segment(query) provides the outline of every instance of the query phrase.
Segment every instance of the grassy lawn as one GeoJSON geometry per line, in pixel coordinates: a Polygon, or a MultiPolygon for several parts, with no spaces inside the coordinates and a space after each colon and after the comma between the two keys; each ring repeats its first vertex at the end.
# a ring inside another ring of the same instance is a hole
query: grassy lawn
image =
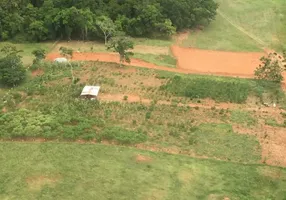
{"type": "Polygon", "coordinates": [[[247,51],[254,52],[261,51],[258,45],[250,38],[242,33],[234,27],[232,26],[224,19],[218,14],[215,21],[214,21],[202,31],[195,31],[190,33],[188,39],[183,42],[183,46],[188,47],[193,47],[203,49],[215,50],[234,51],[247,51]]]}
{"type": "Polygon", "coordinates": [[[233,22],[261,40],[269,47],[274,48],[280,50],[286,42],[286,36],[285,38],[286,30],[286,19],[284,15],[286,7],[286,2],[283,0],[267,0],[259,1],[243,0],[239,1],[227,0],[217,0],[220,6],[219,10],[233,22]]]}
{"type": "Polygon", "coordinates": [[[209,160],[194,159],[184,156],[150,152],[121,147],[89,144],[31,143],[1,143],[0,168],[0,199],[19,199],[24,200],[43,199],[116,199],[156,199],[221,199],[225,198],[246,200],[251,199],[283,199],[286,194],[286,173],[285,169],[256,165],[245,165],[209,160]]]}
{"type": "MultiPolygon", "coordinates": [[[[264,46],[281,50],[282,46],[286,41],[285,35],[286,31],[285,20],[283,13],[285,9],[285,0],[265,0],[261,1],[243,0],[238,1],[228,0],[216,0],[219,4],[219,12],[221,13],[237,26],[264,43],[264,46]]],[[[184,42],[184,46],[190,46],[204,49],[236,51],[261,51],[261,46],[263,46],[229,23],[222,15],[218,14],[215,21],[212,23],[202,31],[198,31],[191,33],[188,39],[184,42]]]]}
{"type": "Polygon", "coordinates": [[[147,62],[153,63],[159,66],[164,66],[174,68],[176,68],[177,61],[173,56],[167,55],[161,55],[149,54],[135,53],[134,56],[134,58],[137,58],[147,62]]]}
{"type": "Polygon", "coordinates": [[[32,56],[32,51],[37,49],[40,48],[45,49],[47,53],[48,52],[50,51],[53,45],[53,42],[37,43],[20,43],[22,44],[16,43],[4,42],[0,42],[0,49],[5,46],[7,45],[11,45],[16,46],[17,49],[23,51],[23,52],[19,54],[23,56],[22,62],[26,65],[32,64],[32,62],[34,58],[33,54],[32,56]]]}

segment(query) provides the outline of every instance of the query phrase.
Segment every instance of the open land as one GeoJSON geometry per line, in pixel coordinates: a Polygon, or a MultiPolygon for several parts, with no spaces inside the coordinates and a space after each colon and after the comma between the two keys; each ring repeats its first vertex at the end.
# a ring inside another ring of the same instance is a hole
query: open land
{"type": "MultiPolygon", "coordinates": [[[[272,49],[280,51],[284,40],[283,36],[284,30],[275,19],[281,18],[280,9],[284,2],[279,0],[254,2],[249,0],[237,1],[219,0],[220,8],[216,20],[206,29],[189,31],[179,34],[170,40],[135,39],[134,57],[130,63],[122,67],[118,66],[119,55],[108,51],[102,43],[96,42],[63,41],[34,44],[15,44],[18,48],[23,50],[23,60],[28,68],[29,77],[23,85],[12,89],[1,88],[0,145],[0,199],[94,199],[183,199],[286,199],[286,108],[285,85],[253,79],[254,70],[260,63],[259,58],[272,49]],[[60,56],[58,49],[62,46],[71,47],[75,51],[71,64],[78,83],[72,84],[70,66],[50,62],[60,56]],[[79,95],[84,85],[101,85],[98,101],[80,100],[79,95]],[[32,62],[31,51],[40,46],[48,51],[47,60],[37,68],[30,68],[32,62]],[[259,7],[256,12],[250,12],[254,7],[259,7]]],[[[2,47],[8,43],[0,43],[2,47]]]]}

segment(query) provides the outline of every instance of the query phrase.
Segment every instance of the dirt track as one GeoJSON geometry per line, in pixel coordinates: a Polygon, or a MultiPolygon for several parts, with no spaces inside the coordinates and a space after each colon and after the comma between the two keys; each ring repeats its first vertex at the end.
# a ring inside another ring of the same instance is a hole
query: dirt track
{"type": "MultiPolygon", "coordinates": [[[[177,68],[171,68],[160,66],[137,59],[133,58],[130,64],[126,63],[126,65],[167,71],[180,73],[191,74],[205,74],[225,76],[229,76],[245,78],[252,78],[254,75],[254,71],[260,63],[259,59],[266,53],[255,53],[231,52],[217,51],[203,50],[191,48],[183,48],[175,45],[170,48],[177,59],[177,68]]],[[[119,58],[118,54],[112,53],[79,53],[75,52],[72,60],[77,61],[95,61],[110,62],[119,63],[119,58]]],[[[56,58],[61,57],[59,53],[50,53],[47,57],[48,60],[53,60],[56,58]]],[[[286,80],[286,73],[283,74],[286,80]]]]}

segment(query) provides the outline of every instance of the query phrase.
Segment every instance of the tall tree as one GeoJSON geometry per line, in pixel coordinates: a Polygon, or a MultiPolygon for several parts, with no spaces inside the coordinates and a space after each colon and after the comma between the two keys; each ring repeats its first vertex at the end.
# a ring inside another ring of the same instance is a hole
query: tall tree
{"type": "Polygon", "coordinates": [[[112,49],[116,52],[119,53],[120,59],[120,65],[121,67],[124,62],[130,63],[130,58],[133,54],[134,53],[128,50],[135,48],[134,47],[134,43],[131,39],[130,37],[122,36],[119,36],[112,38],[109,44],[108,45],[107,49],[112,49]]]}
{"type": "Polygon", "coordinates": [[[96,24],[103,33],[104,34],[105,44],[106,45],[108,40],[116,31],[116,27],[114,23],[109,17],[105,16],[101,16],[96,19],[96,24]]]}

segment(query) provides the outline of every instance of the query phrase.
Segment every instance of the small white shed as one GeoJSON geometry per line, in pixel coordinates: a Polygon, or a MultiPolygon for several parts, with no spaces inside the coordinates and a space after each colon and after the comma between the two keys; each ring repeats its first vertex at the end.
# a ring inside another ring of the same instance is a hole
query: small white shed
{"type": "Polygon", "coordinates": [[[65,63],[69,61],[65,58],[63,57],[59,58],[57,58],[53,61],[59,63],[65,63]]]}
{"type": "Polygon", "coordinates": [[[81,97],[90,98],[92,100],[96,99],[98,95],[100,88],[100,86],[85,86],[82,91],[81,95],[80,95],[81,97]]]}

